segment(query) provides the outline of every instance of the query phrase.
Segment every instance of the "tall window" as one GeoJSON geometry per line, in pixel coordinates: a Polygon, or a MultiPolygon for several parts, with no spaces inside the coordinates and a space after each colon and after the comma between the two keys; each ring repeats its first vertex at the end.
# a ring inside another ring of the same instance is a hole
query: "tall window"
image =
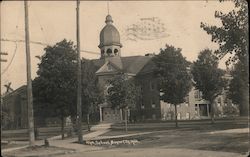
{"type": "Polygon", "coordinates": [[[190,119],[190,113],[188,111],[186,114],[186,119],[190,119]]]}
{"type": "Polygon", "coordinates": [[[219,97],[217,101],[217,106],[220,107],[221,105],[221,97],[219,97]]]}
{"type": "Polygon", "coordinates": [[[194,97],[197,101],[198,100],[202,99],[202,93],[198,90],[197,89],[194,93],[194,97]]]}
{"type": "Polygon", "coordinates": [[[150,89],[153,90],[155,89],[155,83],[154,82],[150,82],[150,89]]]}
{"type": "Polygon", "coordinates": [[[109,64],[107,64],[108,71],[112,71],[113,69],[111,65],[109,64]]]}
{"type": "Polygon", "coordinates": [[[107,49],[107,55],[110,56],[111,56],[112,52],[112,50],[111,49],[107,49]]]}
{"type": "Polygon", "coordinates": [[[116,48],[114,51],[115,56],[116,55],[118,55],[118,50],[116,48]]]}
{"type": "Polygon", "coordinates": [[[156,106],[154,98],[153,100],[152,98],[151,103],[152,108],[155,108],[156,106]]]}
{"type": "Polygon", "coordinates": [[[177,113],[177,119],[180,120],[181,118],[181,113],[177,113]]]}
{"type": "Polygon", "coordinates": [[[152,114],[152,119],[155,120],[156,119],[156,115],[154,114],[152,114]]]}

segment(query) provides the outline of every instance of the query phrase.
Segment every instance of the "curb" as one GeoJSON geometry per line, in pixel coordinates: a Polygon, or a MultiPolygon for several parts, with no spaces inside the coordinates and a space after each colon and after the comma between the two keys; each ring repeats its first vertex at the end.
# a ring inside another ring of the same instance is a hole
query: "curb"
{"type": "Polygon", "coordinates": [[[26,146],[18,147],[11,148],[3,149],[1,150],[2,154],[4,152],[8,152],[21,149],[29,147],[28,146],[27,144],[26,146]]]}

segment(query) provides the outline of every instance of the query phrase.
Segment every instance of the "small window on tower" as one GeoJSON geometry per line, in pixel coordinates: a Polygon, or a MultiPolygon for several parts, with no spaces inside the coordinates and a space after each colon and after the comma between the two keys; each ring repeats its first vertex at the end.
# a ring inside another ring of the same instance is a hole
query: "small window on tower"
{"type": "Polygon", "coordinates": [[[115,56],[119,55],[118,54],[118,50],[116,48],[114,51],[115,56]]]}
{"type": "Polygon", "coordinates": [[[112,50],[111,49],[107,49],[107,55],[110,56],[111,56],[112,52],[112,50]]]}

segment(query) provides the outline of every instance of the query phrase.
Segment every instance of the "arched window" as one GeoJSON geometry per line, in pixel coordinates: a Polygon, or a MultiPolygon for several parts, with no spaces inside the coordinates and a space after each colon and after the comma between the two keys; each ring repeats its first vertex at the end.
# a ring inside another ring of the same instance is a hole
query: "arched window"
{"type": "Polygon", "coordinates": [[[118,55],[118,50],[116,49],[114,49],[114,54],[117,55],[118,55]]]}
{"type": "Polygon", "coordinates": [[[104,50],[101,50],[101,54],[103,55],[104,54],[104,50]]]}
{"type": "Polygon", "coordinates": [[[111,49],[107,49],[107,55],[110,56],[111,56],[112,52],[112,50],[111,49]]]}

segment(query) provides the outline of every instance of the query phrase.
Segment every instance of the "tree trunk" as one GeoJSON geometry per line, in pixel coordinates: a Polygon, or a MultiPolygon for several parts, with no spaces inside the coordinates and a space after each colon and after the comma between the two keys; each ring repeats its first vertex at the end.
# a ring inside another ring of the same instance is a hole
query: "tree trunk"
{"type": "Polygon", "coordinates": [[[176,127],[178,127],[178,123],[177,110],[177,106],[178,105],[174,104],[175,108],[175,123],[176,127]]]}
{"type": "Polygon", "coordinates": [[[127,134],[128,129],[127,126],[128,128],[127,124],[128,126],[127,121],[128,117],[127,106],[125,109],[125,130],[127,134]]]}
{"type": "Polygon", "coordinates": [[[215,122],[214,116],[215,118],[215,112],[214,114],[215,111],[214,100],[209,101],[211,102],[211,114],[210,112],[211,118],[211,123],[214,124],[215,122]]]}
{"type": "Polygon", "coordinates": [[[89,118],[89,113],[87,113],[87,121],[88,131],[90,131],[89,118]]]}
{"type": "Polygon", "coordinates": [[[239,107],[240,112],[240,116],[248,116],[249,112],[249,93],[248,88],[246,91],[245,89],[242,93],[242,100],[239,107]]]}
{"type": "Polygon", "coordinates": [[[65,133],[64,126],[65,119],[62,115],[61,120],[61,133],[62,141],[64,138],[64,131],[65,133]]]}

